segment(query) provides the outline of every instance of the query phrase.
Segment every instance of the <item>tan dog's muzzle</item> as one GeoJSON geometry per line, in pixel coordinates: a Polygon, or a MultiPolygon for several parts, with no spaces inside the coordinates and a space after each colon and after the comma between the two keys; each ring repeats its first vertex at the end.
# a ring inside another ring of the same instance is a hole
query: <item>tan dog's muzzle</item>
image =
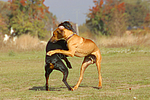
{"type": "Polygon", "coordinates": [[[52,36],[50,40],[50,42],[55,43],[58,41],[52,36]]]}
{"type": "Polygon", "coordinates": [[[53,42],[54,43],[63,38],[63,31],[64,27],[62,26],[59,27],[53,32],[53,36],[51,37],[50,42],[53,42]]]}

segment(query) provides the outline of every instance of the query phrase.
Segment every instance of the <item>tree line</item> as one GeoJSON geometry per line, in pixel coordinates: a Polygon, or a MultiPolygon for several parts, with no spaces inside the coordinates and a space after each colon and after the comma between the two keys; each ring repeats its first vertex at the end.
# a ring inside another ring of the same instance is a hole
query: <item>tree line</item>
{"type": "MultiPolygon", "coordinates": [[[[127,27],[135,27],[133,26],[142,27],[140,26],[146,27],[150,26],[150,1],[146,0],[93,0],[94,5],[93,7],[89,9],[89,13],[87,13],[87,19],[85,24],[88,29],[90,29],[91,33],[93,33],[97,35],[114,35],[121,36],[127,29],[127,27]]],[[[7,34],[8,34],[11,28],[12,27],[17,35],[25,34],[29,34],[33,36],[37,36],[40,38],[44,38],[46,35],[48,33],[58,25],[56,25],[57,21],[57,17],[51,13],[48,9],[49,9],[44,3],[45,0],[8,0],[8,2],[0,1],[0,33],[7,34]]],[[[82,26],[78,26],[81,27],[82,29],[82,26]]]]}
{"type": "Polygon", "coordinates": [[[49,7],[47,7],[44,3],[45,0],[8,0],[8,2],[0,1],[1,6],[0,7],[0,32],[4,34],[8,34],[11,28],[12,27],[15,31],[15,32],[18,36],[22,34],[29,34],[33,36],[38,36],[39,38],[43,38],[45,37],[47,33],[49,33],[51,29],[55,27],[56,25],[57,18],[52,13],[48,11],[49,7]]]}
{"type": "Polygon", "coordinates": [[[120,36],[126,31],[127,27],[133,27],[135,26],[139,27],[143,26],[144,27],[148,27],[150,24],[150,2],[147,0],[93,0],[93,1],[95,5],[91,8],[90,7],[89,12],[87,15],[86,25],[92,32],[93,33],[99,35],[116,35],[120,36]]]}

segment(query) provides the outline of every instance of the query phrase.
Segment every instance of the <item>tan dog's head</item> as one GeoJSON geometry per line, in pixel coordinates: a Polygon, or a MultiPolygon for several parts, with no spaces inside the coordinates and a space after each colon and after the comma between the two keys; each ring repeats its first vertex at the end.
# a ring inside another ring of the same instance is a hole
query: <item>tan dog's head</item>
{"type": "Polygon", "coordinates": [[[64,26],[60,26],[53,32],[53,36],[51,37],[50,41],[54,43],[63,38],[64,37],[64,33],[63,29],[64,31],[64,26]]]}

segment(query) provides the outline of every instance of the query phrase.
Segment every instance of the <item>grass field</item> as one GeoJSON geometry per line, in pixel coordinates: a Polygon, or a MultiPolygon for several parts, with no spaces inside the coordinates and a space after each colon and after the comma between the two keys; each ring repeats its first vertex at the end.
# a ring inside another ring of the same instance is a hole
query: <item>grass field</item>
{"type": "MultiPolygon", "coordinates": [[[[0,100],[47,100],[45,99],[54,100],[69,100],[74,99],[74,100],[78,99],[83,100],[135,100],[133,99],[142,100],[150,100],[150,48],[145,49],[129,48],[101,48],[102,56],[101,70],[103,81],[103,88],[98,90],[98,89],[94,88],[98,86],[98,74],[97,69],[95,65],[91,65],[86,69],[83,80],[80,86],[77,90],[73,91],[68,91],[66,87],[62,81],[62,73],[57,71],[52,72],[49,81],[50,91],[45,91],[44,63],[45,51],[36,51],[22,52],[18,53],[13,51],[0,53],[0,100]]],[[[77,83],[79,76],[80,72],[80,68],[83,58],[73,57],[75,58],[69,58],[70,62],[72,63],[73,69],[69,69],[68,83],[73,87],[77,83]]]]}

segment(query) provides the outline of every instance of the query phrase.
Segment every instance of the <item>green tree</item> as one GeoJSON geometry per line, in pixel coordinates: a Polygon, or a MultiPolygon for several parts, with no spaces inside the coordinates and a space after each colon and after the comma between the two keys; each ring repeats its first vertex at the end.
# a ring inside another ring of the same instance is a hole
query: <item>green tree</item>
{"type": "Polygon", "coordinates": [[[104,23],[102,17],[103,19],[103,10],[102,6],[103,4],[103,0],[100,1],[102,2],[99,2],[95,0],[93,1],[95,5],[96,6],[93,6],[90,10],[89,8],[90,13],[87,14],[88,20],[86,20],[86,24],[89,29],[94,33],[98,35],[99,34],[104,34],[105,29],[104,28],[104,23]]]}
{"type": "Polygon", "coordinates": [[[86,24],[92,32],[96,34],[109,35],[118,35],[122,34],[126,26],[124,23],[125,23],[125,18],[126,16],[125,11],[125,7],[124,2],[120,2],[117,0],[106,0],[104,5],[104,3],[103,0],[95,0],[93,1],[95,5],[95,6],[88,10],[91,12],[87,14],[88,20],[87,19],[86,24]],[[123,25],[123,27],[120,27],[120,25],[123,25]]]}
{"type": "MultiPolygon", "coordinates": [[[[10,19],[10,26],[12,26],[17,34],[17,35],[26,34],[28,33],[34,36],[38,36],[40,38],[44,38],[47,32],[48,32],[46,28],[45,24],[48,20],[49,19],[48,16],[50,13],[48,10],[48,6],[47,8],[44,4],[44,0],[9,0],[10,4],[10,7],[11,13],[9,17],[10,19]]],[[[52,17],[53,19],[53,16],[52,17]]]]}
{"type": "Polygon", "coordinates": [[[125,11],[128,16],[127,20],[128,24],[128,26],[132,26],[130,27],[137,26],[141,26],[146,23],[147,25],[149,21],[148,22],[150,10],[150,1],[148,0],[131,0],[133,1],[129,0],[120,0],[124,2],[125,2],[125,6],[126,10],[125,11]]]}
{"type": "Polygon", "coordinates": [[[0,33],[6,34],[9,33],[8,26],[9,28],[9,23],[8,16],[7,16],[10,12],[9,7],[9,3],[8,2],[0,1],[0,6],[1,4],[0,9],[0,33]]]}
{"type": "Polygon", "coordinates": [[[143,25],[144,21],[145,18],[148,12],[148,10],[139,2],[135,3],[137,4],[130,4],[126,3],[126,12],[128,15],[128,22],[129,26],[133,27],[134,26],[139,26],[143,25]]]}

